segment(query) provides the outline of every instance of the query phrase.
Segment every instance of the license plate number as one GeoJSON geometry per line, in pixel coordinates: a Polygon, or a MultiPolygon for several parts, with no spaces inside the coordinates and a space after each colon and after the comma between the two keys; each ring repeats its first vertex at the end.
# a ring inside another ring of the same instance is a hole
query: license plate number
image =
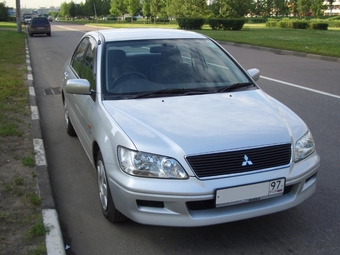
{"type": "Polygon", "coordinates": [[[216,207],[233,204],[237,204],[251,202],[276,196],[282,195],[284,191],[285,178],[278,179],[259,183],[257,183],[248,185],[229,188],[225,189],[221,189],[216,191],[216,207]]]}

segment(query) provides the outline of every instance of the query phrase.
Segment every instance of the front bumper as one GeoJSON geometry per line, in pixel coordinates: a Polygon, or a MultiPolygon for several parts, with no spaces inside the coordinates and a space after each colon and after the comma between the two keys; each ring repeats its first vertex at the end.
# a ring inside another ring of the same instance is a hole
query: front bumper
{"type": "Polygon", "coordinates": [[[201,181],[194,177],[187,180],[168,180],[133,177],[125,174],[114,165],[107,165],[106,169],[108,173],[110,187],[116,208],[130,219],[139,223],[152,225],[188,227],[212,225],[235,221],[269,214],[289,209],[301,203],[311,196],[316,190],[317,172],[320,162],[319,156],[315,153],[309,157],[309,158],[290,167],[277,170],[253,174],[247,174],[235,177],[217,179],[201,181]],[[215,193],[217,189],[250,184],[264,181],[277,179],[282,177],[286,178],[286,182],[285,193],[281,196],[249,203],[232,205],[216,208],[215,205],[215,193]]]}

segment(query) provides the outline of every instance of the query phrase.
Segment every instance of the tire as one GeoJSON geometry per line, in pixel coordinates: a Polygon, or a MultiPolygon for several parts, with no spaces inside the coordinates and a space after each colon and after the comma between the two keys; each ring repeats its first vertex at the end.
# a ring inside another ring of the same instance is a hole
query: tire
{"type": "Polygon", "coordinates": [[[52,33],[47,33],[47,37],[48,35],[50,38],[51,34],[52,33]]]}
{"type": "Polygon", "coordinates": [[[69,118],[68,111],[66,106],[66,102],[64,100],[64,119],[65,123],[66,131],[68,134],[68,135],[72,136],[76,136],[77,135],[71,122],[69,118]]]}
{"type": "Polygon", "coordinates": [[[33,33],[29,32],[29,36],[32,37],[33,37],[33,33]]]}
{"type": "Polygon", "coordinates": [[[101,205],[102,212],[105,218],[112,223],[116,223],[124,221],[128,218],[116,209],[113,201],[109,185],[106,173],[105,166],[102,156],[101,152],[99,151],[97,155],[96,166],[97,180],[98,188],[98,192],[101,205]]]}

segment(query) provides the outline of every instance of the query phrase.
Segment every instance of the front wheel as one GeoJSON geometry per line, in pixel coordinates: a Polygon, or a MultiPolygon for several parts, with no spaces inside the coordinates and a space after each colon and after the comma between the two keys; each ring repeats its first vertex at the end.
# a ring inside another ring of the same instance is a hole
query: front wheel
{"type": "Polygon", "coordinates": [[[97,179],[99,195],[100,202],[101,204],[102,212],[105,218],[112,223],[115,223],[124,221],[128,218],[116,209],[113,201],[108,181],[107,177],[104,163],[101,152],[99,151],[97,155],[96,165],[97,179]]]}

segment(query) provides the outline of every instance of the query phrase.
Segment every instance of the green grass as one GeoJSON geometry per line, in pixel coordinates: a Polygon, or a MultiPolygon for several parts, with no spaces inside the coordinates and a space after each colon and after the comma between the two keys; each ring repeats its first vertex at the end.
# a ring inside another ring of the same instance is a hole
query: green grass
{"type": "MultiPolygon", "coordinates": [[[[253,45],[278,49],[287,50],[334,57],[340,57],[340,28],[333,28],[325,31],[308,29],[304,30],[300,29],[292,29],[274,28],[266,27],[265,24],[245,24],[241,31],[228,31],[212,30],[208,25],[204,25],[201,30],[196,30],[196,32],[206,35],[216,40],[236,43],[253,45]]],[[[100,23],[81,21],[76,21],[73,23],[84,24],[91,26],[101,26],[115,28],[137,28],[146,27],[171,28],[178,29],[178,26],[176,22],[172,21],[168,24],[158,23],[155,25],[151,23],[146,24],[142,21],[138,21],[133,24],[129,23],[111,22],[98,22],[100,23]]]]}
{"type": "Polygon", "coordinates": [[[16,32],[16,23],[6,23],[0,22],[0,87],[0,152],[3,158],[2,164],[0,164],[0,254],[27,254],[39,255],[46,254],[46,249],[44,241],[44,235],[49,231],[43,224],[41,216],[41,200],[38,194],[34,170],[35,163],[34,158],[32,140],[30,130],[30,112],[28,87],[25,81],[27,74],[25,43],[26,34],[16,32]]]}
{"type": "Polygon", "coordinates": [[[206,29],[195,31],[206,35],[216,40],[260,46],[306,53],[313,54],[336,57],[340,57],[340,30],[338,29],[322,31],[323,30],[310,30],[274,28],[268,28],[263,25],[254,25],[246,24],[241,31],[219,31],[206,29]]]}
{"type": "MultiPolygon", "coordinates": [[[[216,40],[267,47],[272,48],[321,55],[335,57],[340,57],[340,28],[328,28],[330,29],[325,31],[319,30],[311,30],[274,28],[266,27],[265,24],[245,24],[241,31],[223,31],[211,30],[208,25],[204,25],[202,30],[196,30],[196,32],[206,35],[216,40]]],[[[142,18],[132,24],[130,23],[115,21],[97,21],[99,22],[81,20],[73,21],[66,21],[71,23],[92,26],[96,27],[97,26],[115,28],[149,28],[153,27],[164,28],[171,28],[178,29],[177,21],[171,21],[167,24],[161,23],[147,23],[142,18]]],[[[0,22],[0,29],[2,25],[0,22]]],[[[14,23],[14,29],[16,24],[14,23]]]]}
{"type": "MultiPolygon", "coordinates": [[[[0,136],[21,136],[22,132],[19,128],[21,120],[17,116],[18,112],[21,115],[24,111],[27,116],[28,112],[27,104],[28,92],[27,86],[23,83],[24,74],[26,73],[25,58],[25,34],[15,32],[15,22],[12,30],[0,30],[0,43],[1,47],[0,56],[0,82],[1,86],[0,95],[0,136]]],[[[0,28],[3,26],[8,29],[9,23],[0,24],[0,28]]]]}

